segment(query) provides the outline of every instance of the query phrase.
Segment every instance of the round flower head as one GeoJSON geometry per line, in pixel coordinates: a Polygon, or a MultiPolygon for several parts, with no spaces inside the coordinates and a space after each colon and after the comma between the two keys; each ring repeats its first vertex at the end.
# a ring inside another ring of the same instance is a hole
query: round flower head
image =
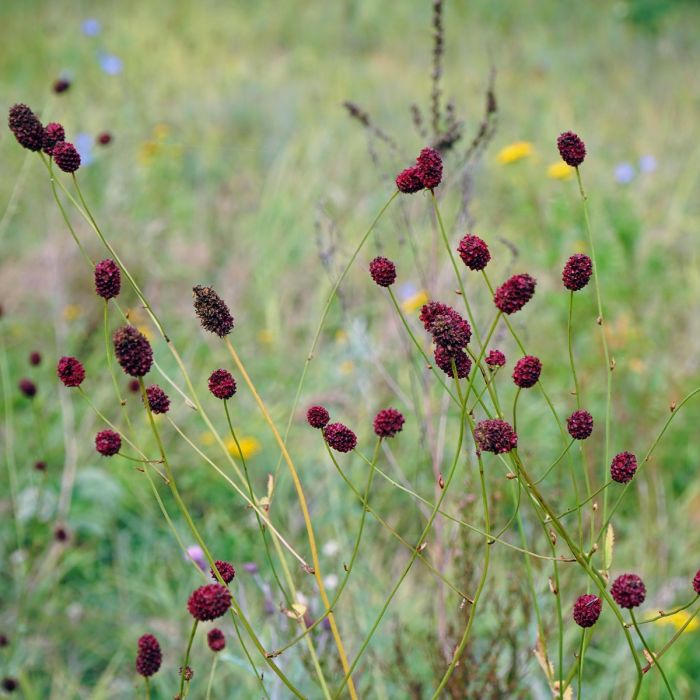
{"type": "Polygon", "coordinates": [[[215,652],[218,652],[224,649],[226,644],[225,636],[221,630],[216,627],[208,632],[207,637],[207,642],[210,649],[215,652]]]}
{"type": "Polygon", "coordinates": [[[162,388],[157,385],[152,385],[146,388],[146,395],[151,412],[155,414],[164,414],[168,412],[170,407],[170,400],[169,398],[162,388]]]}
{"type": "Polygon", "coordinates": [[[71,143],[64,141],[60,141],[54,145],[52,155],[55,162],[62,171],[69,173],[73,173],[79,169],[81,163],[81,159],[79,154],[75,148],[71,143]]]}
{"type": "Polygon", "coordinates": [[[567,418],[567,429],[572,438],[579,440],[585,440],[592,434],[593,428],[593,419],[590,413],[584,410],[577,410],[567,418]]]}
{"type": "Polygon", "coordinates": [[[65,131],[62,125],[58,123],[52,122],[47,125],[44,129],[42,148],[47,155],[52,155],[54,147],[57,143],[65,140],[65,131]]]}
{"type": "Polygon", "coordinates": [[[321,429],[327,425],[330,419],[330,415],[325,407],[319,405],[310,407],[307,411],[307,421],[310,426],[314,428],[321,429]]]}
{"type": "Polygon", "coordinates": [[[83,365],[76,357],[63,357],[60,358],[57,364],[57,375],[63,384],[67,387],[78,387],[85,380],[85,371],[83,365]]]}
{"type": "Polygon", "coordinates": [[[28,106],[20,103],[12,106],[9,111],[8,125],[18,142],[25,148],[32,151],[40,151],[43,145],[44,135],[44,128],[40,121],[28,106]]]}
{"type": "Polygon", "coordinates": [[[403,415],[398,411],[392,408],[388,408],[379,411],[374,418],[373,426],[375,434],[381,438],[389,438],[393,437],[402,430],[405,420],[403,415]]]}
{"type": "Polygon", "coordinates": [[[357,445],[357,438],[353,431],[341,423],[333,423],[326,426],[323,430],[324,439],[331,448],[339,452],[344,453],[352,451],[357,445]]]}
{"type": "Polygon", "coordinates": [[[60,94],[67,91],[70,88],[71,84],[69,80],[64,78],[61,78],[56,80],[53,84],[53,90],[56,94],[60,94]]]}
{"type": "Polygon", "coordinates": [[[482,239],[475,235],[466,234],[461,240],[457,250],[464,264],[470,269],[474,271],[484,270],[491,258],[490,252],[487,245],[482,239]]]}
{"type": "Polygon", "coordinates": [[[432,190],[440,184],[442,177],[443,166],[440,154],[434,148],[423,148],[416,160],[416,166],[417,174],[421,181],[424,187],[432,190]]]}
{"type": "Polygon", "coordinates": [[[138,380],[137,379],[133,379],[129,381],[128,386],[129,391],[133,393],[140,393],[140,384],[138,380]]]}
{"type": "Polygon", "coordinates": [[[533,296],[535,292],[536,280],[528,274],[519,274],[512,277],[497,289],[494,296],[494,302],[498,309],[506,314],[512,314],[522,309],[525,305],[533,296]]]}
{"type": "Polygon", "coordinates": [[[42,358],[41,354],[37,351],[34,351],[30,353],[29,357],[29,361],[30,365],[34,366],[38,366],[41,362],[42,358]]]}
{"type": "Polygon", "coordinates": [[[13,677],[4,677],[1,684],[4,691],[10,693],[14,692],[19,686],[19,682],[13,677]]]}
{"type": "Polygon", "coordinates": [[[22,378],[18,383],[18,387],[23,394],[28,398],[34,398],[37,392],[37,387],[35,383],[31,380],[26,378],[22,378]]]}
{"type": "Polygon", "coordinates": [[[568,259],[564,267],[562,275],[562,280],[565,287],[571,291],[577,291],[584,288],[588,283],[592,275],[593,270],[591,258],[584,254],[575,254],[568,259]]]}
{"type": "Polygon", "coordinates": [[[54,539],[59,542],[67,542],[69,538],[69,533],[65,528],[61,526],[57,526],[54,530],[54,539]]]}
{"type": "Polygon", "coordinates": [[[573,132],[568,131],[561,134],[557,140],[557,147],[562,158],[570,167],[578,167],[584,161],[586,154],[586,150],[584,142],[573,132]]]}
{"type": "Polygon", "coordinates": [[[626,483],[632,480],[638,466],[636,456],[629,452],[623,452],[616,455],[613,459],[611,465],[611,476],[612,480],[618,483],[626,483]]]}
{"type": "Polygon", "coordinates": [[[137,646],[136,669],[139,674],[145,677],[149,677],[155,674],[160,668],[162,661],[162,655],[160,646],[156,637],[151,634],[145,634],[139,638],[137,646]]]}
{"type": "Polygon", "coordinates": [[[602,607],[602,600],[593,594],[586,594],[579,597],[576,601],[573,607],[573,618],[576,623],[583,628],[592,627],[597,621],[601,613],[602,607]]]}
{"type": "Polygon", "coordinates": [[[439,302],[430,302],[422,307],[420,318],[426,330],[431,333],[436,344],[443,347],[452,354],[465,348],[471,339],[471,328],[468,322],[456,311],[450,307],[439,302]]]}
{"type": "MultiPolygon", "coordinates": [[[[233,566],[228,562],[220,560],[215,561],[216,568],[225,583],[230,583],[234,579],[235,575],[235,570],[233,566]]],[[[217,577],[214,575],[214,571],[211,568],[210,570],[213,579],[218,581],[217,577]]]]}
{"type": "Polygon", "coordinates": [[[454,361],[457,372],[457,378],[462,379],[467,377],[471,369],[472,364],[471,360],[464,351],[460,350],[454,353],[451,353],[440,345],[436,345],[434,352],[434,358],[437,365],[445,374],[454,380],[454,373],[452,363],[454,361]]]}
{"type": "Polygon", "coordinates": [[[381,287],[389,287],[396,281],[396,268],[394,263],[390,260],[384,257],[378,256],[371,261],[369,265],[369,272],[374,282],[381,287]]]}
{"type": "Polygon", "coordinates": [[[35,462],[34,467],[35,470],[41,472],[45,472],[47,467],[46,462],[42,460],[40,460],[35,462]]]}
{"type": "Polygon", "coordinates": [[[498,454],[509,452],[517,447],[518,441],[517,435],[511,426],[505,421],[498,419],[490,419],[479,422],[474,429],[474,437],[478,450],[498,454]]]}
{"type": "Polygon", "coordinates": [[[232,398],[236,394],[237,386],[235,380],[229,371],[222,369],[218,369],[211,374],[208,382],[208,386],[211,393],[218,399],[225,400],[232,398]]]}
{"type": "Polygon", "coordinates": [[[696,594],[700,596],[700,570],[696,572],[696,573],[693,580],[693,590],[694,590],[696,594]]]}
{"type": "Polygon", "coordinates": [[[101,132],[98,136],[96,140],[99,145],[105,146],[110,144],[113,138],[110,132],[104,131],[106,132],[101,132]]]}
{"type": "Polygon", "coordinates": [[[418,174],[418,169],[414,166],[404,170],[397,175],[395,182],[399,191],[403,193],[415,193],[425,188],[418,174]]]}
{"type": "Polygon", "coordinates": [[[525,356],[516,363],[513,373],[513,380],[516,385],[521,388],[530,388],[534,386],[539,379],[542,367],[541,361],[537,357],[531,356],[525,356]]]}
{"type": "Polygon", "coordinates": [[[193,288],[194,306],[197,315],[203,328],[208,331],[214,333],[220,337],[223,337],[230,333],[234,326],[234,320],[227,305],[211,287],[206,287],[198,285],[193,288]]]}
{"type": "Polygon", "coordinates": [[[143,334],[132,326],[123,326],[115,331],[113,341],[115,356],[125,373],[133,377],[142,377],[150,371],[153,361],[153,353],[149,342],[143,334]]]}
{"type": "Polygon", "coordinates": [[[198,588],[193,592],[188,600],[187,606],[190,613],[194,618],[200,621],[206,621],[215,619],[222,616],[227,612],[231,605],[232,600],[231,595],[226,586],[219,583],[215,583],[202,586],[198,588]]]}
{"type": "Polygon", "coordinates": [[[97,452],[107,457],[115,455],[120,451],[122,442],[119,434],[111,430],[105,430],[98,433],[95,438],[95,445],[97,452]]]}
{"type": "Polygon", "coordinates": [[[491,370],[495,370],[496,368],[504,366],[506,363],[506,357],[500,350],[494,349],[495,350],[490,350],[485,359],[485,363],[488,365],[491,370]]]}
{"type": "Polygon", "coordinates": [[[610,593],[617,604],[621,607],[630,609],[639,606],[644,602],[646,594],[645,586],[640,577],[635,574],[624,574],[615,579],[611,587],[610,593]]]}
{"type": "Polygon", "coordinates": [[[96,293],[106,300],[118,296],[121,286],[121,274],[120,269],[116,263],[110,259],[106,259],[96,264],[94,272],[94,281],[96,293]]]}

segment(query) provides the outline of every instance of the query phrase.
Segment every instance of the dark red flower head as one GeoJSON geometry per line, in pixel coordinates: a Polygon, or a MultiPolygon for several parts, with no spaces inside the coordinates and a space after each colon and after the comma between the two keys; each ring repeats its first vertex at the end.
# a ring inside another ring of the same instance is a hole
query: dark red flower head
{"type": "Polygon", "coordinates": [[[493,370],[506,364],[506,357],[500,350],[494,349],[490,350],[485,359],[485,363],[493,370]]]}
{"type": "Polygon", "coordinates": [[[404,416],[397,410],[392,408],[379,410],[374,419],[373,426],[375,434],[381,438],[389,438],[393,437],[402,430],[405,420],[404,416]]]}
{"type": "Polygon", "coordinates": [[[602,607],[602,600],[593,594],[586,594],[579,597],[576,601],[573,607],[573,618],[576,623],[583,628],[592,627],[597,621],[601,613],[602,607]]]}
{"type": "Polygon", "coordinates": [[[570,167],[578,167],[584,161],[586,154],[586,149],[584,143],[577,134],[568,131],[561,134],[557,140],[557,147],[562,158],[570,167]]]}
{"type": "Polygon", "coordinates": [[[454,361],[456,367],[458,379],[466,378],[469,374],[472,364],[471,360],[466,353],[462,350],[452,353],[440,345],[436,345],[434,351],[434,358],[437,365],[445,374],[454,380],[454,373],[452,363],[454,361]]]}
{"type": "Polygon", "coordinates": [[[579,440],[585,440],[592,434],[593,428],[593,419],[590,413],[584,410],[577,410],[567,418],[567,429],[572,438],[579,440]]]}
{"type": "Polygon", "coordinates": [[[41,354],[37,351],[34,351],[30,353],[29,357],[29,361],[30,365],[34,366],[38,366],[41,362],[42,358],[41,354]]]}
{"type": "Polygon", "coordinates": [[[216,369],[210,376],[208,383],[209,390],[217,399],[226,400],[231,398],[236,394],[237,386],[235,380],[229,371],[222,369],[216,369]]]}
{"type": "Polygon", "coordinates": [[[221,630],[216,627],[208,632],[207,637],[207,642],[210,649],[215,652],[218,652],[224,649],[226,644],[225,636],[221,630]]]}
{"type": "Polygon", "coordinates": [[[129,391],[133,393],[140,393],[140,384],[138,380],[137,379],[133,379],[129,381],[128,386],[129,391]]]}
{"type": "Polygon", "coordinates": [[[639,606],[644,602],[646,594],[646,590],[643,582],[640,577],[635,574],[624,574],[615,579],[611,587],[610,592],[616,603],[621,607],[630,609],[639,606]]]}
{"type": "Polygon", "coordinates": [[[57,364],[57,375],[63,384],[67,387],[78,387],[85,380],[85,371],[83,365],[77,358],[64,356],[60,358],[57,364]]]}
{"type": "Polygon", "coordinates": [[[475,235],[467,234],[461,240],[457,250],[464,264],[470,269],[474,271],[484,270],[491,258],[490,252],[487,245],[482,239],[475,235]]]}
{"type": "Polygon", "coordinates": [[[20,103],[12,106],[9,111],[8,125],[18,142],[25,148],[32,151],[40,151],[43,145],[44,135],[44,129],[41,122],[27,105],[20,103]]]}
{"type": "Polygon", "coordinates": [[[321,429],[327,425],[330,419],[329,413],[325,407],[318,405],[310,407],[307,411],[307,421],[310,426],[314,428],[321,429]]]}
{"type": "Polygon", "coordinates": [[[35,462],[34,467],[35,470],[41,472],[45,472],[47,467],[46,462],[42,460],[40,460],[35,462]]]}
{"type": "Polygon", "coordinates": [[[126,374],[135,377],[142,377],[150,371],[153,361],[153,353],[149,342],[143,334],[132,326],[127,325],[116,330],[113,337],[115,355],[120,365],[126,374]]]}
{"type": "Polygon", "coordinates": [[[355,433],[346,426],[341,423],[333,423],[326,426],[323,430],[324,437],[329,447],[339,452],[346,453],[351,451],[356,447],[357,441],[355,433]]]}
{"type": "Polygon", "coordinates": [[[693,590],[694,590],[696,594],[700,596],[700,570],[698,570],[695,575],[693,581],[693,590]]]}
{"type": "Polygon", "coordinates": [[[563,270],[562,279],[565,287],[571,291],[577,291],[585,287],[588,283],[592,275],[593,270],[591,258],[584,254],[575,254],[567,260],[563,270]]]}
{"type": "Polygon", "coordinates": [[[104,131],[99,134],[96,140],[99,145],[105,146],[111,143],[113,138],[111,132],[104,131]]]}
{"type": "Polygon", "coordinates": [[[516,385],[521,388],[529,388],[535,385],[539,379],[542,367],[541,361],[537,357],[531,356],[525,356],[516,363],[513,373],[513,380],[516,385]]]}
{"type": "Polygon", "coordinates": [[[426,330],[431,333],[436,344],[442,347],[452,354],[456,354],[459,350],[463,350],[468,344],[471,338],[471,328],[468,322],[456,311],[452,308],[439,302],[430,302],[422,307],[420,318],[426,330]]]}
{"type": "Polygon", "coordinates": [[[69,534],[68,530],[64,527],[59,525],[54,530],[54,539],[59,542],[67,542],[69,538],[69,534]]]}
{"type": "Polygon", "coordinates": [[[7,676],[9,677],[3,677],[1,685],[6,692],[11,693],[15,691],[19,687],[19,683],[16,678],[7,676]]]}
{"type": "Polygon", "coordinates": [[[194,618],[200,621],[206,621],[215,619],[222,616],[227,612],[231,605],[232,599],[229,590],[223,585],[219,583],[215,583],[202,586],[193,591],[188,601],[187,606],[190,613],[194,618]]]}
{"type": "Polygon", "coordinates": [[[64,141],[59,141],[54,145],[52,155],[55,162],[62,171],[69,173],[73,173],[79,169],[81,163],[81,159],[79,153],[71,143],[64,141]]]}
{"type": "Polygon", "coordinates": [[[494,302],[498,309],[506,314],[512,314],[522,309],[525,305],[533,296],[535,292],[536,280],[528,274],[520,274],[513,276],[497,289],[494,296],[494,302]]]}
{"type": "Polygon", "coordinates": [[[56,94],[60,94],[67,91],[70,87],[71,83],[67,78],[61,78],[56,80],[53,84],[53,90],[56,94]]]}
{"type": "Polygon", "coordinates": [[[121,275],[120,268],[113,259],[105,259],[95,265],[94,276],[94,281],[96,293],[101,297],[107,300],[118,296],[121,286],[121,275]]]}
{"type": "Polygon", "coordinates": [[[59,142],[65,141],[65,131],[63,126],[59,123],[51,122],[44,129],[42,148],[45,153],[49,155],[53,154],[54,146],[59,142]]]}
{"type": "Polygon", "coordinates": [[[626,451],[618,454],[613,459],[611,465],[611,479],[618,483],[626,483],[632,480],[638,466],[636,456],[632,453],[626,451]]]}
{"type": "Polygon", "coordinates": [[[149,677],[155,674],[160,668],[162,661],[162,655],[160,646],[156,637],[151,634],[145,634],[139,638],[136,660],[136,669],[139,674],[145,677],[149,677]]]}
{"type": "Polygon", "coordinates": [[[416,166],[417,174],[421,181],[424,187],[432,190],[440,184],[442,178],[443,166],[440,154],[434,148],[423,148],[416,160],[416,166]]]}
{"type": "Polygon", "coordinates": [[[396,185],[399,191],[403,193],[415,193],[425,188],[418,174],[418,169],[414,166],[404,170],[397,175],[396,180],[396,185]]]}
{"type": "MultiPolygon", "coordinates": [[[[228,562],[220,560],[215,561],[216,568],[225,583],[230,583],[234,579],[235,575],[235,570],[233,566],[228,562]]],[[[213,579],[219,581],[214,574],[214,572],[211,568],[210,571],[213,579]]]]}
{"type": "Polygon", "coordinates": [[[97,452],[107,457],[115,455],[120,451],[122,442],[119,434],[111,430],[105,430],[98,433],[95,438],[95,445],[97,452]]]}
{"type": "Polygon", "coordinates": [[[474,429],[474,437],[478,450],[498,454],[509,452],[517,447],[518,441],[517,435],[511,426],[505,421],[498,419],[490,419],[479,422],[474,429]]]}
{"type": "Polygon", "coordinates": [[[211,287],[198,285],[193,288],[194,306],[197,315],[203,328],[208,331],[214,333],[220,337],[223,337],[230,333],[234,326],[234,320],[227,305],[211,287]]]}
{"type": "Polygon", "coordinates": [[[390,260],[384,257],[378,256],[371,261],[369,265],[369,272],[374,282],[381,287],[389,287],[396,281],[396,268],[394,263],[390,260]]]}
{"type": "Polygon", "coordinates": [[[25,396],[29,398],[34,398],[37,392],[37,387],[35,383],[31,380],[27,378],[22,378],[18,383],[18,387],[25,396]]]}
{"type": "Polygon", "coordinates": [[[169,398],[162,388],[154,384],[146,388],[146,394],[150,410],[155,414],[164,414],[168,412],[170,407],[170,400],[169,398]]]}

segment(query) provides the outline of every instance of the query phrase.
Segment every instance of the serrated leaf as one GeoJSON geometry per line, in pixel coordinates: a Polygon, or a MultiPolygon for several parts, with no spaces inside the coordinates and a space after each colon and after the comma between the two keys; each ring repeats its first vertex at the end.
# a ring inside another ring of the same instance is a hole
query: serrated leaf
{"type": "Polygon", "coordinates": [[[603,568],[608,571],[611,568],[613,559],[613,553],[615,538],[612,524],[609,524],[607,530],[605,538],[603,554],[603,568]]]}

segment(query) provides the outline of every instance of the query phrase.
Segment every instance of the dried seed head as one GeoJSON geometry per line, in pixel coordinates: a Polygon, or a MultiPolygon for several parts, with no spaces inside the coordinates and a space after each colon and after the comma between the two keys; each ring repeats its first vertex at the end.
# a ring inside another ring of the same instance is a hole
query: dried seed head
{"type": "Polygon", "coordinates": [[[85,378],[85,372],[84,367],[80,361],[74,357],[64,357],[60,358],[57,364],[57,375],[62,383],[67,387],[79,387],[85,378]]]}
{"type": "Polygon", "coordinates": [[[113,337],[115,356],[125,373],[133,377],[142,377],[150,371],[153,361],[153,353],[149,342],[143,334],[132,326],[127,325],[116,330],[113,337]]]}
{"type": "Polygon", "coordinates": [[[518,441],[517,435],[511,426],[505,421],[498,419],[490,419],[479,422],[474,429],[474,437],[477,447],[481,451],[490,452],[496,454],[506,453],[517,447],[518,441]]]}
{"type": "Polygon", "coordinates": [[[234,326],[234,320],[227,305],[211,287],[198,285],[193,288],[194,306],[196,313],[200,320],[201,324],[204,329],[217,335],[223,337],[230,333],[234,326]]]}

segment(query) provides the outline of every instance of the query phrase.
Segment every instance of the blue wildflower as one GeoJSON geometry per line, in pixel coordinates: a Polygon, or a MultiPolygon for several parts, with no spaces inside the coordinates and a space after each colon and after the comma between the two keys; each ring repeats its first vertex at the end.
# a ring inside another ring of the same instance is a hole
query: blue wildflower
{"type": "Polygon", "coordinates": [[[73,143],[80,156],[82,166],[88,166],[94,159],[92,152],[93,144],[93,138],[88,133],[82,132],[76,135],[73,143]]]}
{"type": "Polygon", "coordinates": [[[641,171],[647,173],[652,172],[656,169],[657,165],[657,161],[653,155],[645,155],[640,158],[639,163],[639,167],[641,171]]]}
{"type": "Polygon", "coordinates": [[[82,23],[82,29],[83,33],[87,36],[98,36],[101,32],[101,24],[98,19],[92,18],[87,18],[82,23]]]}
{"type": "Polygon", "coordinates": [[[100,57],[100,65],[103,71],[109,75],[116,75],[122,72],[123,68],[123,61],[118,57],[112,54],[102,54],[100,57]]]}
{"type": "Polygon", "coordinates": [[[615,178],[618,183],[623,184],[627,184],[633,180],[636,174],[634,166],[626,162],[622,162],[615,167],[615,178]]]}

